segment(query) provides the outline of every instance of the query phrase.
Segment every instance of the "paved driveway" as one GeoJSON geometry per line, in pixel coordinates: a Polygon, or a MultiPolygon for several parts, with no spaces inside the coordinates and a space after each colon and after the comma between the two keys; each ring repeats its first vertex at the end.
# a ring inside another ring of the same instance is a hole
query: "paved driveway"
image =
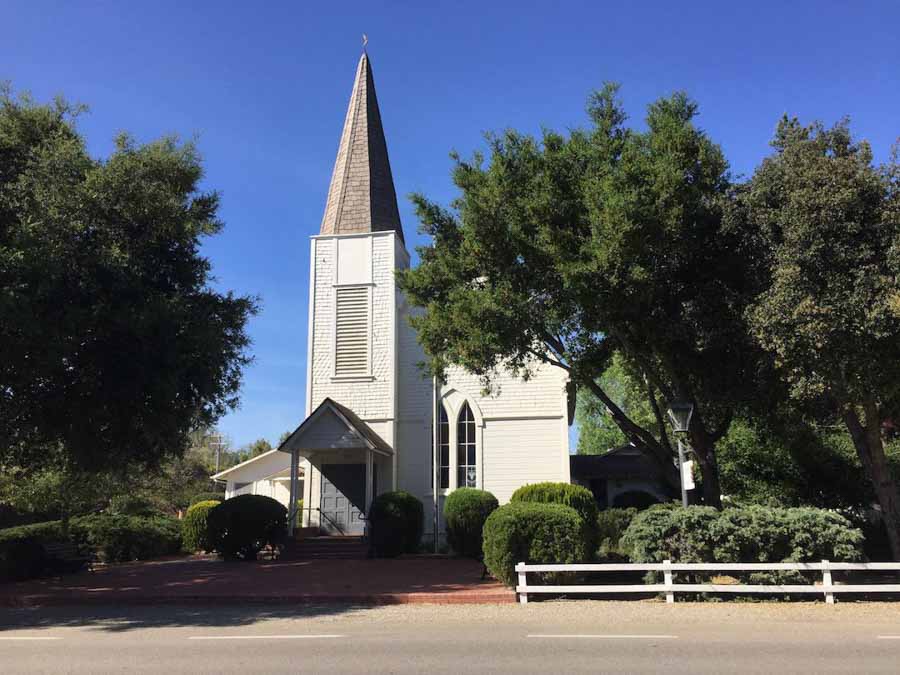
{"type": "Polygon", "coordinates": [[[185,601],[225,603],[230,602],[297,603],[304,602],[351,602],[369,604],[515,602],[514,594],[493,580],[481,580],[482,564],[471,560],[429,557],[389,560],[320,560],[248,563],[223,561],[213,558],[191,557],[174,560],[126,564],[62,577],[0,586],[0,606],[26,606],[98,603],[121,603],[144,604],[185,601]]]}

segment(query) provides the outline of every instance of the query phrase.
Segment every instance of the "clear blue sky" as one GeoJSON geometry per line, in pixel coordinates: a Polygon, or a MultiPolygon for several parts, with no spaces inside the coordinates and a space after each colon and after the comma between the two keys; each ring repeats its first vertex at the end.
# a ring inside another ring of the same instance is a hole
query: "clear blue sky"
{"type": "Polygon", "coordinates": [[[1,14],[0,77],[44,100],[61,93],[92,108],[79,124],[96,156],[109,153],[115,132],[125,129],[144,141],[169,133],[198,137],[205,160],[207,186],[221,191],[225,232],[204,244],[221,287],[261,296],[263,310],[250,326],[256,363],[247,371],[240,410],[222,420],[221,428],[237,446],[264,436],[271,441],[300,422],[304,408],[309,235],[317,233],[363,33],[367,35],[407,242],[421,243],[406,195],[416,190],[446,202],[451,196],[449,150],[468,154],[481,146],[482,132],[509,127],[537,133],[542,125],[562,129],[583,124],[585,96],[605,80],[621,81],[625,107],[638,123],[648,101],[680,88],[700,102],[700,124],[723,146],[736,174],[749,174],[764,155],[777,119],[783,112],[830,122],[850,114],[855,131],[872,142],[878,159],[885,158],[900,129],[900,2],[880,2],[484,2],[53,2],[6,0],[1,14]]]}

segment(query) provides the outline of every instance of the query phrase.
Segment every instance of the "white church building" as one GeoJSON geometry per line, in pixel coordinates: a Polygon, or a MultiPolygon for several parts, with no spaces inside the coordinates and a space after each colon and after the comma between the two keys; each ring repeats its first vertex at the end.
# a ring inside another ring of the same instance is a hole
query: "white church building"
{"type": "Polygon", "coordinates": [[[418,366],[426,359],[407,318],[413,312],[396,283],[395,272],[410,266],[370,64],[365,52],[359,61],[319,233],[311,237],[306,407],[303,421],[278,449],[213,476],[225,482],[228,497],[245,491],[273,496],[289,506],[303,499],[302,525],[330,534],[359,535],[365,532],[365,514],[375,495],[388,491],[405,489],[425,505],[425,540],[434,534],[432,513],[442,511],[442,498],[462,485],[491,491],[503,504],[520,485],[544,481],[569,481],[567,375],[561,368],[539,365],[528,382],[500,372],[495,393],[485,395],[479,378],[455,367],[446,372],[446,381],[437,383],[418,366]]]}

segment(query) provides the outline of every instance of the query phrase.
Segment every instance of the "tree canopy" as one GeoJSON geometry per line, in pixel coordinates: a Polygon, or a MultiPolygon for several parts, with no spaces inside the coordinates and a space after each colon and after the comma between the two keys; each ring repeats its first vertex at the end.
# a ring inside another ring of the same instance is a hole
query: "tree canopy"
{"type": "Polygon", "coordinates": [[[846,120],[828,129],[818,122],[805,126],[786,116],[780,121],[773,144],[774,152],[760,166],[738,199],[736,211],[751,224],[757,236],[757,247],[763,254],[763,289],[748,312],[755,337],[772,356],[779,373],[789,386],[788,394],[806,414],[825,419],[840,419],[845,425],[876,494],[886,522],[894,556],[900,560],[900,498],[885,455],[884,434],[886,424],[900,417],[900,172],[896,149],[890,162],[876,167],[869,144],[854,140],[846,120]]]}
{"type": "Polygon", "coordinates": [[[488,136],[489,161],[479,154],[467,161],[454,155],[453,179],[460,193],[448,210],[418,194],[413,197],[424,231],[433,243],[419,249],[421,265],[402,273],[400,283],[423,312],[412,319],[435,373],[453,362],[488,379],[500,367],[527,376],[531,364],[540,359],[566,369],[574,383],[593,392],[628,439],[648,449],[661,462],[672,461],[662,413],[667,402],[686,399],[696,406],[690,436],[704,476],[705,500],[714,505],[720,501],[714,446],[727,430],[736,408],[753,399],[757,351],[745,328],[744,311],[752,293],[747,281],[743,233],[723,216],[732,187],[723,151],[696,125],[697,105],[682,93],[659,99],[648,107],[645,131],[628,128],[612,84],[590,97],[588,108],[593,127],[565,135],[546,130],[539,140],[514,131],[488,136]],[[616,352],[638,374],[653,413],[653,424],[640,424],[621,409],[597,381],[616,352]]]}
{"type": "Polygon", "coordinates": [[[0,354],[0,463],[35,466],[61,451],[79,469],[97,469],[109,464],[152,463],[187,446],[188,431],[210,425],[237,402],[242,368],[249,362],[246,322],[256,311],[256,300],[213,289],[209,261],[198,252],[202,239],[221,230],[218,193],[200,188],[204,170],[196,146],[169,137],[143,145],[124,134],[117,138],[114,152],[105,160],[90,157],[74,121],[80,110],[60,100],[43,106],[26,97],[14,98],[8,87],[0,91],[0,354]]]}

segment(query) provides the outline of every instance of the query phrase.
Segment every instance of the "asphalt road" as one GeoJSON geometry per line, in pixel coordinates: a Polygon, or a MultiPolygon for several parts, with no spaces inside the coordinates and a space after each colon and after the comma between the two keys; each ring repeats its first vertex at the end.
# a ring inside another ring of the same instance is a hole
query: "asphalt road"
{"type": "Polygon", "coordinates": [[[681,603],[671,606],[654,602],[561,602],[500,606],[402,606],[375,608],[325,607],[231,607],[197,608],[163,606],[130,608],[113,607],[0,610],[0,673],[99,673],[103,672],[228,673],[481,673],[504,672],[529,673],[614,672],[643,673],[807,672],[900,673],[900,604],[825,604],[681,603]]]}

